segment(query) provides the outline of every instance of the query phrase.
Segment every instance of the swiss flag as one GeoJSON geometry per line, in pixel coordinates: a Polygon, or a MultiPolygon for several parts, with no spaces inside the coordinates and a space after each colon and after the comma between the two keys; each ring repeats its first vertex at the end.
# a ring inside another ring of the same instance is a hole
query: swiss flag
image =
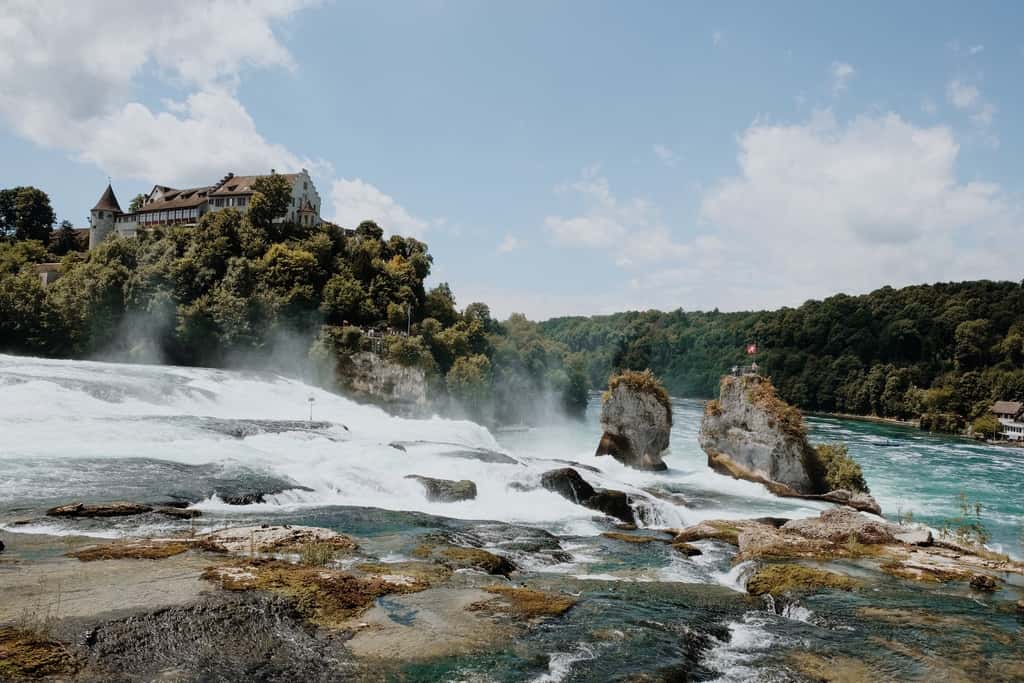
{"type": "Polygon", "coordinates": [[[749,343],[746,348],[746,353],[749,355],[753,355],[757,353],[757,343],[749,343]]]}

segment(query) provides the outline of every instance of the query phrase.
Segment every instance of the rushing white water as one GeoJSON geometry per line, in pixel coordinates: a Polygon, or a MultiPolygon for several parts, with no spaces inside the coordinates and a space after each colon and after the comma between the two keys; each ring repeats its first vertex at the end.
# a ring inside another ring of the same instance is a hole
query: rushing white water
{"type": "MultiPolygon", "coordinates": [[[[592,512],[536,485],[542,472],[563,465],[552,460],[573,460],[601,468],[601,473],[583,471],[592,484],[629,491],[638,499],[638,511],[647,526],[676,527],[711,517],[741,517],[753,514],[814,513],[814,506],[775,500],[759,486],[718,476],[701,466],[658,474],[633,471],[608,458],[594,458],[586,430],[574,425],[555,431],[541,444],[529,439],[506,450],[487,429],[470,422],[441,419],[402,419],[291,379],[268,375],[182,367],[141,366],[0,356],[0,501],[102,499],[130,485],[138,469],[119,465],[134,460],[244,468],[289,480],[297,486],[244,509],[248,512],[331,505],[365,506],[418,511],[465,519],[486,519],[539,525],[562,534],[591,535],[601,531],[592,512]],[[420,484],[404,477],[411,474],[475,481],[479,491],[475,500],[456,503],[428,502],[420,484]],[[694,508],[653,497],[642,490],[654,486],[711,492],[719,497],[694,508]],[[467,450],[505,457],[506,462],[487,462],[464,456],[467,450]],[[230,435],[236,423],[251,431],[244,439],[230,435]],[[119,463],[113,472],[102,467],[104,459],[119,463]],[[314,424],[307,427],[311,399],[314,424]],[[559,441],[566,434],[573,434],[574,443],[559,441]],[[404,451],[388,444],[403,443],[404,451]],[[295,421],[283,427],[275,421],[295,421]]],[[[198,508],[229,513],[240,509],[212,497],[197,503],[198,508]]]]}

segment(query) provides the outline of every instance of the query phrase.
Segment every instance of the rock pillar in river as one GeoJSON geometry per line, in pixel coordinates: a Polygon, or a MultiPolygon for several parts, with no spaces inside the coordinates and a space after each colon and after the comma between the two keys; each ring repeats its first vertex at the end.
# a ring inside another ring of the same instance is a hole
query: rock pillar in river
{"type": "Polygon", "coordinates": [[[611,455],[621,462],[634,468],[646,470],[667,470],[661,456],[669,445],[672,416],[668,394],[651,372],[647,370],[643,372],[626,371],[612,377],[602,402],[601,421],[603,433],[595,455],[611,455]]]}
{"type": "Polygon", "coordinates": [[[778,397],[770,380],[756,375],[729,376],[722,377],[719,399],[707,402],[699,434],[699,443],[707,455],[709,466],[719,473],[764,484],[775,495],[824,500],[879,514],[879,507],[860,480],[861,491],[829,490],[829,468],[840,466],[854,467],[859,477],[860,470],[844,453],[826,461],[809,442],[801,412],[778,397]]]}

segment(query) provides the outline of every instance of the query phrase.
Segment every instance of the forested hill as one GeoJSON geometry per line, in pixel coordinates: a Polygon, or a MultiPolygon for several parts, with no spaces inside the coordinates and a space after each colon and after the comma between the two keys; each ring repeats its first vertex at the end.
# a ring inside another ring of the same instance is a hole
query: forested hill
{"type": "Polygon", "coordinates": [[[974,281],[882,289],[860,296],[838,295],[794,308],[757,312],[628,312],[608,316],[556,318],[542,323],[544,333],[582,355],[592,387],[602,387],[613,368],[654,369],[674,395],[696,397],[715,396],[720,375],[735,363],[746,362],[745,343],[758,342],[758,361],[785,399],[805,409],[908,418],[927,414],[926,420],[951,431],[985,412],[992,399],[1024,399],[1024,286],[1011,282],[974,281]]]}

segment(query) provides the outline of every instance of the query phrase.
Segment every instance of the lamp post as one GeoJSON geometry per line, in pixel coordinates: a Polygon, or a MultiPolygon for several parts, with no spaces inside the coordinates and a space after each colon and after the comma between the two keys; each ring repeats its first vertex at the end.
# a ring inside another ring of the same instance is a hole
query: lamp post
{"type": "Polygon", "coordinates": [[[316,400],[314,396],[310,395],[307,399],[309,406],[309,418],[308,420],[311,424],[312,420],[313,405],[316,400]]]}

